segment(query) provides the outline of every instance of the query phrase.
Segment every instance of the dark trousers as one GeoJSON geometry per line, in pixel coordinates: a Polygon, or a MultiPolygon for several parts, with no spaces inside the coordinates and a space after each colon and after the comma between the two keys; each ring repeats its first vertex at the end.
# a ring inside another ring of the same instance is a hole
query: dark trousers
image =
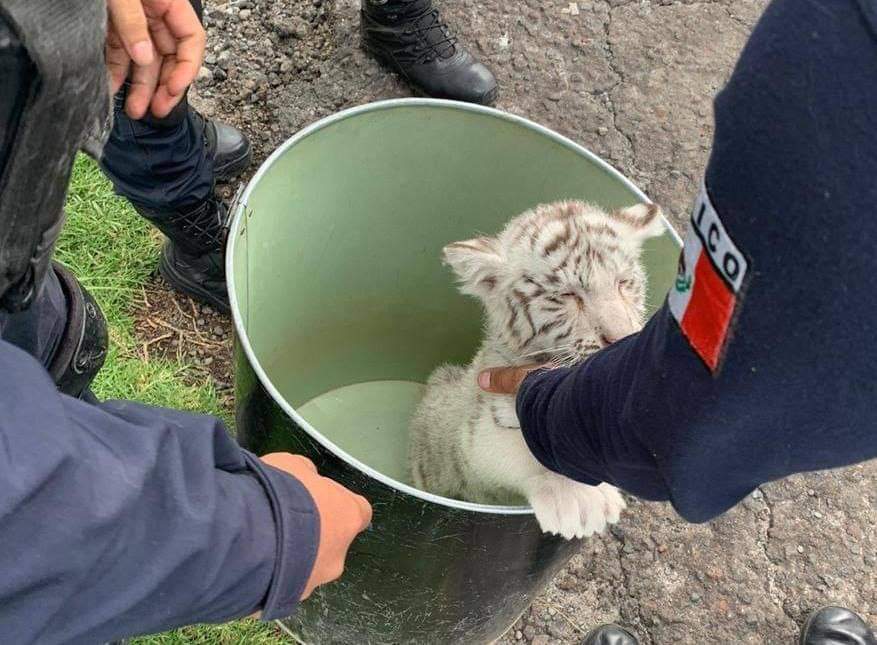
{"type": "Polygon", "coordinates": [[[124,103],[126,92],[125,88],[115,97],[114,126],[100,162],[102,168],[113,184],[116,192],[130,200],[136,206],[161,211],[183,211],[202,202],[210,196],[214,187],[212,158],[205,154],[204,132],[199,123],[190,113],[185,100],[165,118],[148,117],[141,120],[133,120],[124,113],[124,103]]]}
{"type": "Polygon", "coordinates": [[[7,341],[26,351],[47,367],[51,362],[66,326],[67,316],[66,298],[59,281],[53,270],[49,270],[32,305],[25,311],[13,314],[0,311],[0,339],[7,341]]]}

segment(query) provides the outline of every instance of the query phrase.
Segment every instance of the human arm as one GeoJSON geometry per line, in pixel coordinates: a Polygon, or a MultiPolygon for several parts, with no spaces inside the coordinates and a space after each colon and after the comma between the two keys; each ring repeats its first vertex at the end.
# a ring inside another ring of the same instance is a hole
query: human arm
{"type": "MultiPolygon", "coordinates": [[[[684,518],[701,522],[724,512],[758,485],[796,473],[851,464],[877,456],[873,326],[875,311],[872,280],[877,270],[873,249],[877,228],[871,213],[877,196],[871,177],[877,172],[877,134],[870,121],[877,95],[877,11],[872,3],[775,0],[757,26],[729,82],[716,101],[716,132],[703,194],[748,264],[746,279],[735,293],[726,329],[711,298],[691,310],[703,315],[703,331],[715,332],[720,353],[716,360],[699,342],[691,324],[665,304],[641,331],[598,353],[577,368],[532,374],[522,383],[517,408],[525,438],[538,459],[548,467],[585,482],[608,481],[646,499],[669,499],[684,518]]],[[[705,245],[690,232],[686,243],[705,245]]],[[[683,277],[695,269],[690,261],[683,277]]]]}
{"type": "MultiPolygon", "coordinates": [[[[93,643],[200,622],[221,622],[260,611],[265,619],[287,616],[314,585],[338,575],[338,566],[315,565],[322,533],[319,508],[324,493],[312,494],[300,481],[239,448],[218,419],[120,401],[95,406],[58,394],[45,371],[28,354],[0,341],[0,408],[0,544],[0,625],[10,643],[93,643]]],[[[357,529],[363,528],[369,518],[353,495],[344,502],[355,508],[357,529]]],[[[332,557],[343,551],[335,541],[330,550],[332,557]]]]}

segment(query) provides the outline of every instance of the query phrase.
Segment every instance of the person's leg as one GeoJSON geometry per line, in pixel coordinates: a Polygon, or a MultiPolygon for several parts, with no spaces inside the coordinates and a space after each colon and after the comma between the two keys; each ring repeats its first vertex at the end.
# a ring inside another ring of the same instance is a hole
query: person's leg
{"type": "Polygon", "coordinates": [[[108,347],[106,321],[99,307],[88,291],[84,289],[70,271],[55,262],[38,289],[39,293],[29,308],[17,313],[0,312],[0,339],[15,345],[32,355],[45,366],[61,392],[78,397],[88,396],[88,388],[103,365],[108,347]]]}
{"type": "Polygon", "coordinates": [[[50,269],[40,288],[38,294],[29,308],[21,312],[11,313],[0,310],[0,339],[11,343],[27,352],[46,367],[50,365],[59,345],[66,326],[67,316],[67,304],[58,276],[50,269]]]}
{"type": "Polygon", "coordinates": [[[227,217],[226,205],[214,194],[214,160],[207,149],[203,121],[184,102],[164,119],[145,118],[138,121],[124,115],[124,88],[115,99],[115,123],[101,160],[101,166],[113,183],[117,193],[127,198],[138,213],[148,220],[167,237],[158,267],[164,278],[175,288],[222,310],[228,308],[224,271],[225,226],[227,217]]]}
{"type": "Polygon", "coordinates": [[[877,637],[863,619],[848,609],[834,606],[828,606],[820,609],[811,614],[802,630],[799,643],[803,645],[877,645],[877,637]]]}
{"type": "MultiPolygon", "coordinates": [[[[185,98],[167,117],[158,119],[149,115],[139,120],[130,119],[124,111],[126,92],[124,86],[114,99],[114,127],[102,155],[101,166],[113,183],[117,193],[127,198],[138,212],[163,232],[168,239],[162,254],[160,271],[173,287],[222,309],[228,309],[223,260],[226,208],[214,194],[214,182],[230,179],[244,170],[251,160],[250,145],[245,136],[229,126],[207,120],[190,107],[185,98]]],[[[200,18],[202,14],[201,0],[190,0],[200,18]]]]}
{"type": "MultiPolygon", "coordinates": [[[[107,347],[107,336],[103,316],[90,296],[67,270],[50,262],[50,255],[63,218],[61,212],[69,170],[60,159],[72,164],[74,150],[88,125],[87,120],[71,120],[68,127],[44,133],[47,139],[34,141],[34,131],[41,131],[46,122],[34,121],[32,110],[46,109],[41,104],[34,108],[32,86],[40,83],[49,95],[57,88],[44,75],[48,63],[37,55],[50,40],[41,41],[38,33],[28,40],[19,35],[31,22],[19,12],[17,21],[0,12],[0,77],[4,82],[4,91],[0,93],[0,206],[0,219],[5,245],[0,254],[0,272],[5,280],[0,299],[0,340],[10,343],[27,352],[45,366],[62,392],[76,396],[84,392],[103,363],[107,347]],[[40,177],[41,189],[56,196],[55,200],[40,201],[20,192],[20,177],[40,177]],[[40,142],[59,147],[52,152],[59,160],[46,174],[45,158],[28,152],[40,142]],[[45,223],[45,229],[27,230],[39,214],[45,223]],[[24,251],[30,256],[24,274],[18,261],[24,251]],[[46,258],[46,271],[37,270],[42,258],[46,258]],[[27,212],[27,208],[38,208],[44,212],[27,212]],[[9,291],[20,297],[6,299],[9,291]],[[23,211],[27,217],[17,218],[23,211]]],[[[103,69],[97,70],[85,65],[82,71],[67,70],[79,88],[95,86],[94,100],[98,101],[105,82],[103,69]]],[[[72,104],[87,98],[87,93],[62,97],[72,104]]],[[[92,51],[96,54],[103,49],[95,42],[92,51]]],[[[100,110],[94,109],[94,117],[101,121],[100,110]]],[[[40,29],[47,29],[39,13],[40,29]]],[[[89,60],[88,52],[82,51],[83,61],[89,60]]],[[[67,31],[65,21],[56,29],[67,31]]],[[[100,26],[94,36],[104,33],[100,26]]]]}
{"type": "Polygon", "coordinates": [[[433,7],[432,0],[362,0],[361,21],[362,45],[366,51],[398,73],[408,82],[430,96],[486,104],[494,103],[498,92],[495,78],[489,69],[473,57],[469,51],[461,45],[441,18],[438,9],[433,7]]]}
{"type": "Polygon", "coordinates": [[[210,155],[205,154],[206,144],[204,121],[193,114],[185,98],[166,118],[158,119],[149,115],[139,120],[132,119],[123,111],[128,88],[123,87],[114,99],[114,121],[112,133],[104,149],[101,161],[102,168],[113,183],[117,193],[129,199],[136,207],[160,210],[185,210],[206,200],[214,193],[214,162],[210,155]]]}

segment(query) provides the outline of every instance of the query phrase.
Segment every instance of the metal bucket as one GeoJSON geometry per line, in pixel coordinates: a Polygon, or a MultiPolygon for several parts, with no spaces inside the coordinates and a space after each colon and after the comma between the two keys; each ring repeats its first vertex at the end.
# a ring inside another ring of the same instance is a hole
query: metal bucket
{"type": "MultiPolygon", "coordinates": [[[[227,267],[236,338],[237,431],[241,443],[258,453],[282,450],[308,455],[322,472],[372,500],[374,525],[353,544],[343,579],[316,591],[285,624],[306,643],[467,644],[492,642],[505,632],[582,543],[543,535],[527,506],[487,506],[439,497],[414,489],[405,482],[405,425],[429,373],[442,362],[466,363],[481,338],[479,305],[456,291],[451,274],[440,265],[440,249],[449,242],[499,230],[514,215],[536,204],[562,198],[581,198],[611,208],[647,200],[633,184],[589,151],[534,123],[489,108],[425,99],[378,102],[336,114],[312,125],[288,140],[263,164],[238,201],[231,230],[227,267]]],[[[645,251],[651,303],[660,303],[673,278],[680,242],[669,229],[666,236],[649,241],[645,251]]]]}

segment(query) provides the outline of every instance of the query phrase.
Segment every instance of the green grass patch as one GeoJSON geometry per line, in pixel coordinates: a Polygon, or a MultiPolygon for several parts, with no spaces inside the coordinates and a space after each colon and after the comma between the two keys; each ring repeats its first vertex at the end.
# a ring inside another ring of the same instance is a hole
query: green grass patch
{"type": "MultiPolygon", "coordinates": [[[[157,264],[160,248],[160,239],[126,202],[114,195],[110,184],[93,161],[82,156],[76,161],[67,203],[68,219],[59,243],[56,258],[70,268],[98,301],[108,321],[111,345],[106,363],[92,387],[100,399],[120,398],[179,409],[210,413],[226,417],[210,380],[192,384],[191,374],[186,366],[174,360],[153,358],[146,362],[138,355],[132,302],[140,295],[144,285],[157,264]]],[[[162,634],[135,639],[133,645],[275,645],[288,641],[276,625],[252,620],[243,620],[218,626],[193,626],[162,634]]]]}
{"type": "Polygon", "coordinates": [[[175,631],[162,634],[134,639],[131,645],[277,645],[281,643],[292,643],[291,639],[287,639],[285,635],[276,624],[260,622],[256,620],[249,619],[216,626],[206,626],[202,625],[183,628],[175,631]]]}
{"type": "Polygon", "coordinates": [[[208,379],[195,385],[186,385],[183,378],[188,368],[178,362],[159,358],[144,362],[137,351],[132,304],[156,266],[160,249],[160,239],[146,222],[123,200],[114,195],[110,184],[93,161],[82,156],[76,160],[67,203],[68,218],[58,246],[56,258],[70,268],[98,301],[108,321],[111,345],[107,361],[92,387],[99,398],[123,398],[180,409],[224,415],[212,383],[208,379]]]}

